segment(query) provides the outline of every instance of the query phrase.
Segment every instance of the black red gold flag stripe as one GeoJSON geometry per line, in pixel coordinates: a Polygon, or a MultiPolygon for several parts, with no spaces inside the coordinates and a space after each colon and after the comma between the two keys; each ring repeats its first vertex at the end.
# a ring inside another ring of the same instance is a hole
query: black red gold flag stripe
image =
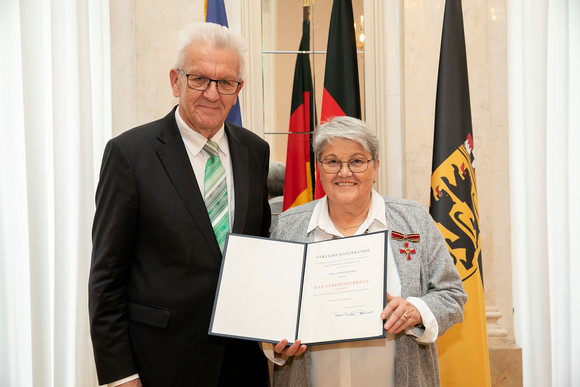
{"type": "MultiPolygon", "coordinates": [[[[351,0],[334,0],[331,15],[328,39],[321,113],[321,124],[336,116],[348,116],[361,119],[361,107],[356,42],[352,2],[351,0]]],[[[317,199],[324,196],[324,192],[318,178],[316,179],[315,198],[317,199]]]]}
{"type": "MultiPolygon", "coordinates": [[[[315,127],[316,112],[313,92],[311,71],[309,53],[298,53],[296,61],[291,106],[289,129],[288,141],[284,189],[283,210],[306,203],[314,199],[313,198],[314,159],[311,148],[311,133],[315,127]]],[[[309,51],[310,33],[310,21],[306,18],[303,22],[303,33],[298,51],[309,51]]]]}

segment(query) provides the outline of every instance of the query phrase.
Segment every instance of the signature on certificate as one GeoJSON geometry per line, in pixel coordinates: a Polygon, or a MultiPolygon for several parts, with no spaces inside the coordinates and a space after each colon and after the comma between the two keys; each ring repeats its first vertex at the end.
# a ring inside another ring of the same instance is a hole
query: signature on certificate
{"type": "Polygon", "coordinates": [[[345,317],[353,317],[362,316],[374,313],[372,310],[368,311],[357,310],[357,311],[337,312],[333,312],[334,316],[334,317],[338,318],[345,317]]]}

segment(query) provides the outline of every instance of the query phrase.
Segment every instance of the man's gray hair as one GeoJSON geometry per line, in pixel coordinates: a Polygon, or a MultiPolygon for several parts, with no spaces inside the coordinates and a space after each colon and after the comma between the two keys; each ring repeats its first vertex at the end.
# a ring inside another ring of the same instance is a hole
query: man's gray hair
{"type": "Polygon", "coordinates": [[[239,60],[238,81],[243,80],[245,67],[245,57],[248,47],[246,42],[242,36],[236,32],[226,27],[214,23],[202,22],[192,23],[184,27],[179,33],[177,41],[177,55],[174,64],[174,68],[179,69],[185,65],[187,50],[191,44],[206,44],[216,49],[220,49],[233,50],[238,52],[239,60]]]}
{"type": "Polygon", "coordinates": [[[321,153],[325,145],[336,139],[345,139],[354,141],[358,143],[363,147],[365,151],[369,152],[375,160],[379,159],[379,140],[377,136],[364,121],[354,118],[346,116],[337,116],[319,126],[315,131],[313,137],[313,151],[317,160],[320,160],[321,153]]]}
{"type": "Polygon", "coordinates": [[[271,197],[282,196],[284,191],[285,171],[285,165],[280,162],[274,161],[269,164],[269,172],[267,178],[267,185],[268,193],[271,197]]]}

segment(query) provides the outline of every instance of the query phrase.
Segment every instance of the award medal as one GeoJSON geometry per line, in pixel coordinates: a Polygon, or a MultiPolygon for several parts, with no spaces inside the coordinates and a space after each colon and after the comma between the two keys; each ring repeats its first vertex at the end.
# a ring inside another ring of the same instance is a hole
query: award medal
{"type": "Polygon", "coordinates": [[[416,233],[412,233],[406,234],[396,231],[391,231],[391,238],[394,240],[399,240],[404,241],[404,249],[399,249],[401,253],[407,254],[407,260],[411,260],[411,254],[415,254],[417,250],[409,248],[409,243],[407,242],[412,242],[416,243],[420,242],[420,235],[416,233]]]}

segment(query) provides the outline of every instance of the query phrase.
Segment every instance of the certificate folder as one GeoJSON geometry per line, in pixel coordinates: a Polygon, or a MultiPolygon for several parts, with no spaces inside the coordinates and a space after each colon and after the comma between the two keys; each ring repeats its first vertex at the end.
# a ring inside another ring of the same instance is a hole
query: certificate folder
{"type": "Polygon", "coordinates": [[[309,345],[387,337],[380,315],[386,304],[386,256],[388,245],[387,231],[310,243],[293,242],[233,234],[229,234],[226,243],[209,331],[211,335],[230,337],[273,343],[286,339],[291,343],[299,339],[309,345]]]}

